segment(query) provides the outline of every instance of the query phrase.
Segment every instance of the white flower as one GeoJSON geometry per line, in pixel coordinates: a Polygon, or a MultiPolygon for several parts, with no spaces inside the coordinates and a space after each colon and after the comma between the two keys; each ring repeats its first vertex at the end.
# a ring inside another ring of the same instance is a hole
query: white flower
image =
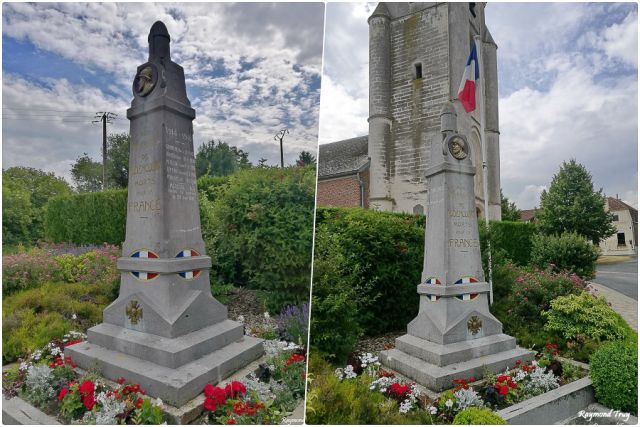
{"type": "Polygon", "coordinates": [[[77,316],[74,312],[71,317],[73,319],[71,320],[76,320],[77,318],[77,316]]]}
{"type": "Polygon", "coordinates": [[[449,399],[445,402],[445,406],[448,408],[451,408],[453,405],[453,401],[450,399],[449,399]]]}
{"type": "Polygon", "coordinates": [[[37,350],[33,352],[32,356],[33,360],[34,360],[38,361],[41,357],[42,356],[42,352],[41,350],[37,350]]]}
{"type": "Polygon", "coordinates": [[[267,312],[265,312],[264,315],[265,320],[269,320],[270,318],[270,314],[267,312]]]}
{"type": "Polygon", "coordinates": [[[438,410],[435,406],[432,406],[428,408],[429,412],[431,415],[435,415],[436,414],[438,410]]]}
{"type": "Polygon", "coordinates": [[[411,401],[407,399],[402,402],[399,407],[399,413],[404,414],[408,413],[412,408],[413,405],[411,401]]]}
{"type": "Polygon", "coordinates": [[[354,370],[352,365],[347,365],[344,370],[344,378],[346,379],[350,379],[358,377],[354,370]]]}
{"type": "Polygon", "coordinates": [[[483,401],[480,397],[478,393],[471,388],[466,389],[461,389],[455,392],[454,395],[456,398],[456,405],[459,410],[462,410],[469,407],[480,407],[484,405],[483,401]]]}
{"type": "Polygon", "coordinates": [[[243,323],[245,322],[245,319],[243,315],[239,315],[237,319],[238,322],[243,323]]]}
{"type": "Polygon", "coordinates": [[[21,362],[19,368],[20,371],[23,371],[28,369],[30,365],[30,363],[26,362],[21,362]]]}

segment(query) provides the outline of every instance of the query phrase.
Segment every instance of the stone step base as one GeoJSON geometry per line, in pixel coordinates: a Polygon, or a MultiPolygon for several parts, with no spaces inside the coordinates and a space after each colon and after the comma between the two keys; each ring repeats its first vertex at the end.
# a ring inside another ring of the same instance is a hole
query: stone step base
{"type": "Polygon", "coordinates": [[[429,363],[440,367],[509,350],[516,349],[516,339],[506,334],[498,334],[485,337],[470,341],[465,341],[449,344],[438,344],[407,334],[396,339],[396,349],[429,363]]]}
{"type": "Polygon", "coordinates": [[[533,360],[534,352],[517,347],[513,349],[473,359],[468,361],[455,363],[441,367],[427,362],[397,349],[386,350],[380,353],[380,359],[383,364],[433,391],[441,391],[453,387],[453,380],[459,378],[465,378],[474,377],[480,379],[485,372],[497,373],[515,365],[515,360],[533,360]]]}
{"type": "Polygon", "coordinates": [[[177,407],[182,405],[202,392],[204,387],[208,383],[214,385],[221,382],[234,372],[260,357],[264,352],[262,339],[245,336],[239,340],[194,361],[174,369],[163,366],[117,351],[110,350],[95,344],[85,342],[76,344],[67,348],[64,353],[70,355],[80,368],[89,370],[95,367],[99,368],[102,376],[115,381],[119,377],[125,378],[127,382],[138,383],[149,396],[161,398],[164,402],[177,407]]]}
{"type": "Polygon", "coordinates": [[[242,338],[244,329],[242,324],[230,320],[226,320],[207,327],[176,338],[168,338],[129,329],[107,323],[103,323],[89,329],[87,333],[89,342],[96,345],[121,352],[165,367],[176,368],[186,364],[222,348],[242,338]]]}

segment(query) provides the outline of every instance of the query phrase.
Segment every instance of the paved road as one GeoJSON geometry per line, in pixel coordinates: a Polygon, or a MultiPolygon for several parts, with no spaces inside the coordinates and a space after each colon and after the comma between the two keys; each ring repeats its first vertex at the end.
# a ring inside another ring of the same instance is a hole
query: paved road
{"type": "Polygon", "coordinates": [[[637,301],[638,299],[638,261],[636,256],[631,260],[615,264],[598,265],[595,279],[593,281],[617,291],[637,301]]]}

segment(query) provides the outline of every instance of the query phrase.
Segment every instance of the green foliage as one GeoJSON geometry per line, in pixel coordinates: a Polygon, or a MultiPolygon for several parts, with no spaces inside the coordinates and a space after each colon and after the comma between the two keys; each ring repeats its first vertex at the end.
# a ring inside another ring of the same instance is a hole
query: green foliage
{"type": "Polygon", "coordinates": [[[65,395],[61,402],[60,412],[63,417],[68,420],[71,420],[79,418],[85,413],[86,409],[82,401],[79,393],[75,392],[70,392],[65,395]]]}
{"type": "Polygon", "coordinates": [[[298,160],[297,158],[296,165],[299,166],[315,166],[316,164],[316,159],[314,155],[310,152],[308,151],[302,151],[299,155],[298,160]]]}
{"type": "Polygon", "coordinates": [[[2,172],[3,184],[3,204],[2,208],[3,224],[3,245],[21,243],[31,243],[44,237],[43,224],[47,200],[54,196],[71,194],[71,189],[64,179],[56,177],[53,173],[48,173],[37,169],[25,167],[12,167],[2,172]]]}
{"type": "Polygon", "coordinates": [[[213,202],[221,192],[223,192],[227,185],[229,181],[229,176],[218,176],[204,175],[197,179],[197,186],[200,197],[205,197],[209,202],[213,202]]]}
{"type": "Polygon", "coordinates": [[[505,425],[508,423],[494,412],[487,408],[470,407],[463,410],[456,415],[453,421],[453,425],[505,425]]]}
{"type": "Polygon", "coordinates": [[[532,246],[532,239],[535,235],[537,230],[534,224],[524,222],[500,221],[492,221],[490,224],[490,236],[492,247],[496,252],[502,251],[505,258],[511,260],[516,264],[522,266],[527,266],[530,262],[532,246]]]}
{"type": "Polygon", "coordinates": [[[2,343],[3,361],[9,362],[47,344],[52,338],[62,338],[64,334],[72,330],[78,330],[83,331],[101,321],[103,308],[112,301],[115,287],[102,284],[78,284],[48,283],[38,288],[28,290],[8,296],[3,299],[2,343]]]}
{"type": "Polygon", "coordinates": [[[317,212],[314,272],[317,267],[325,274],[314,278],[314,286],[328,288],[328,295],[336,295],[329,288],[343,289],[352,288],[355,292],[351,303],[357,307],[359,322],[368,335],[374,335],[402,328],[417,314],[419,299],[415,287],[420,281],[422,267],[424,240],[424,216],[380,212],[355,208],[346,209],[318,208],[317,212]]]}
{"type": "Polygon", "coordinates": [[[370,390],[370,382],[374,379],[364,374],[352,380],[341,381],[334,375],[333,367],[319,357],[312,355],[309,366],[310,376],[310,387],[307,395],[306,414],[306,423],[323,425],[330,424],[431,424],[431,419],[426,411],[412,411],[406,414],[398,414],[398,403],[394,400],[388,399],[381,393],[370,390]]]}
{"type": "Polygon", "coordinates": [[[152,405],[150,398],[144,398],[140,407],[135,410],[131,418],[132,423],[138,425],[156,425],[163,424],[165,420],[164,414],[162,410],[159,406],[152,405]]]}
{"type": "Polygon", "coordinates": [[[599,258],[600,251],[598,247],[589,242],[584,238],[575,233],[564,233],[559,236],[537,235],[532,238],[533,246],[531,252],[531,263],[541,268],[546,268],[551,265],[555,271],[567,271],[572,272],[585,279],[592,279],[595,275],[596,260],[599,258]]]}
{"type": "Polygon", "coordinates": [[[252,167],[248,159],[248,153],[238,148],[220,140],[216,142],[212,139],[198,148],[195,160],[196,174],[198,178],[204,175],[219,176],[225,176],[230,175],[237,170],[252,167]]]}
{"type": "Polygon", "coordinates": [[[83,153],[83,155],[78,157],[72,166],[71,173],[76,190],[80,192],[91,192],[100,191],[102,188],[102,177],[103,179],[102,163],[94,161],[87,153],[83,153]]]}
{"type": "Polygon", "coordinates": [[[637,367],[638,359],[637,343],[614,342],[603,345],[593,355],[590,361],[589,374],[594,386],[596,398],[603,405],[610,408],[637,414],[638,402],[638,371],[637,367]]]}
{"type": "Polygon", "coordinates": [[[127,204],[127,190],[106,190],[101,192],[85,193],[54,197],[49,200],[45,222],[45,234],[48,239],[55,242],[71,242],[77,244],[99,244],[103,243],[120,244],[124,242],[127,204]]]}
{"type": "Polygon", "coordinates": [[[332,253],[332,248],[339,246],[330,241],[338,239],[338,235],[318,230],[315,239],[316,245],[315,252],[311,323],[311,344],[313,348],[328,354],[327,358],[336,362],[344,361],[355,345],[362,332],[358,307],[356,302],[360,297],[352,283],[357,282],[360,268],[351,266],[344,254],[338,251],[332,253]]]}
{"type": "Polygon", "coordinates": [[[305,375],[306,367],[306,361],[304,360],[291,363],[289,359],[292,353],[288,352],[281,352],[268,360],[267,364],[276,367],[273,371],[273,377],[277,382],[286,386],[285,388],[292,393],[295,399],[304,398],[306,383],[305,375]]]}
{"type": "Polygon", "coordinates": [[[107,136],[107,186],[110,188],[127,188],[128,184],[129,155],[130,149],[130,137],[128,133],[112,134],[107,136]]]}
{"type": "Polygon", "coordinates": [[[279,312],[286,305],[298,305],[309,300],[309,296],[315,181],[315,171],[310,168],[260,169],[240,170],[230,177],[228,186],[213,202],[200,198],[203,235],[213,264],[211,274],[212,283],[231,283],[265,291],[266,304],[269,312],[279,312]]]}
{"type": "Polygon", "coordinates": [[[14,255],[9,255],[3,256],[2,269],[2,288],[4,296],[6,296],[17,291],[31,288],[39,286],[46,281],[51,280],[58,266],[54,258],[48,252],[38,248],[33,248],[25,252],[24,251],[14,255]]]}
{"type": "Polygon", "coordinates": [[[546,234],[561,234],[567,232],[575,232],[598,244],[602,240],[614,234],[616,230],[612,223],[613,219],[613,214],[605,210],[606,200],[601,188],[597,193],[594,189],[591,176],[584,166],[573,160],[563,163],[558,173],[554,176],[548,191],[542,191],[540,209],[536,216],[539,222],[540,229],[546,234]]]}
{"type": "Polygon", "coordinates": [[[564,338],[568,340],[575,340],[584,334],[593,340],[600,341],[621,339],[622,340],[629,339],[633,336],[633,332],[623,318],[611,308],[603,297],[597,298],[585,292],[575,295],[559,296],[551,302],[551,309],[541,313],[546,320],[545,329],[551,331],[558,332],[564,338]]]}
{"type": "Polygon", "coordinates": [[[508,198],[503,195],[502,188],[500,192],[501,196],[501,217],[503,221],[520,221],[520,211],[517,207],[514,202],[510,202],[508,198]]]}

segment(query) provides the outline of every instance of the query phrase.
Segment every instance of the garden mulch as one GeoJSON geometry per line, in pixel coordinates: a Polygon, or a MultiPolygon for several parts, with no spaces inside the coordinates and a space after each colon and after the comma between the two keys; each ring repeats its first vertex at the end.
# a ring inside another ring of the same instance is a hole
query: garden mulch
{"type": "Polygon", "coordinates": [[[395,339],[407,333],[405,330],[399,330],[375,336],[367,337],[362,337],[357,343],[354,350],[355,353],[365,353],[367,352],[375,354],[381,351],[385,350],[385,345],[395,347],[395,339]]]}
{"type": "Polygon", "coordinates": [[[264,314],[266,310],[264,306],[259,300],[257,296],[257,291],[244,288],[234,288],[227,296],[226,305],[228,309],[228,318],[232,320],[238,320],[239,316],[243,316],[245,326],[251,330],[254,331],[265,323],[265,319],[264,314]]]}

